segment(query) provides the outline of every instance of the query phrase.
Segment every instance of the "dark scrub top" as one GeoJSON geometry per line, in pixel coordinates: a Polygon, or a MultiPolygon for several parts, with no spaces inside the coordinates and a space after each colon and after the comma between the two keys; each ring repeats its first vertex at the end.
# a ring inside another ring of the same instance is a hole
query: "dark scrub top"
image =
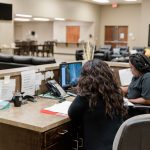
{"type": "Polygon", "coordinates": [[[102,98],[103,97],[100,97],[98,102],[96,108],[92,111],[89,110],[89,106],[88,101],[85,97],[77,96],[73,102],[72,103],[68,111],[68,114],[74,125],[75,126],[79,126],[80,124],[83,128],[84,144],[84,150],[112,150],[112,146],[114,138],[118,129],[122,123],[122,117],[117,116],[113,116],[113,119],[112,119],[105,114],[105,104],[102,98]]]}
{"type": "Polygon", "coordinates": [[[146,99],[150,99],[150,72],[149,72],[147,73],[146,73],[139,77],[133,77],[131,82],[128,88],[128,92],[127,97],[129,99],[134,99],[142,97],[142,98],[146,99]]]}

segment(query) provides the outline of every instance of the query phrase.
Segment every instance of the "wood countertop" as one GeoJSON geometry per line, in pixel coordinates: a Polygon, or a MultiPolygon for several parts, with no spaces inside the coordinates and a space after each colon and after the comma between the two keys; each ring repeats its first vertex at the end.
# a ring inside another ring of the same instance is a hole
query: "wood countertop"
{"type": "Polygon", "coordinates": [[[18,68],[8,69],[0,70],[0,77],[4,77],[5,75],[9,75],[14,76],[22,74],[20,73],[24,71],[35,70],[37,72],[43,71],[47,71],[52,70],[59,69],[59,63],[53,63],[55,64],[51,64],[39,65],[35,66],[23,67],[18,68]]]}
{"type": "MultiPolygon", "coordinates": [[[[57,101],[59,100],[55,100],[44,98],[39,98],[38,97],[37,102],[33,103],[34,102],[28,102],[28,103],[23,105],[20,107],[14,107],[13,103],[10,107],[10,108],[4,110],[0,110],[0,123],[8,124],[14,126],[23,128],[39,132],[44,132],[55,127],[56,127],[69,121],[69,118],[66,116],[60,116],[41,113],[40,110],[44,108],[49,107],[59,102],[57,101]]],[[[68,97],[67,100],[71,100],[73,99],[72,97],[68,97]]]]}

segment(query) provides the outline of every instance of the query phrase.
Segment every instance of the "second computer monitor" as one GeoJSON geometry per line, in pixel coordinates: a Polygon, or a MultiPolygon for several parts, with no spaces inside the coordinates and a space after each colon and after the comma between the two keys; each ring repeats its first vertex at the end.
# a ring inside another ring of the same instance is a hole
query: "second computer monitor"
{"type": "Polygon", "coordinates": [[[64,89],[72,86],[76,86],[78,82],[81,72],[82,64],[82,62],[74,62],[72,63],[66,63],[60,64],[60,84],[64,89]]]}

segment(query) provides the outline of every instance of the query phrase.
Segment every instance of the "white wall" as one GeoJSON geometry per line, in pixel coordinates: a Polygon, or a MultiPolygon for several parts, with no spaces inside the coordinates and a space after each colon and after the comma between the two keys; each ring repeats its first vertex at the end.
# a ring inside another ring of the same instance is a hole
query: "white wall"
{"type": "Polygon", "coordinates": [[[150,18],[150,0],[143,0],[142,4],[141,13],[141,19],[142,17],[141,22],[141,28],[139,28],[140,38],[139,36],[140,40],[140,44],[144,46],[148,46],[148,34],[149,30],[150,18]]]}
{"type": "Polygon", "coordinates": [[[51,40],[53,40],[53,22],[23,22],[25,23],[19,22],[15,22],[15,29],[14,27],[15,35],[15,40],[26,40],[30,38],[31,36],[31,31],[35,31],[36,35],[35,36],[35,40],[36,40],[40,43],[44,43],[44,41],[51,40]]]}
{"type": "MultiPolygon", "coordinates": [[[[95,26],[93,35],[99,40],[96,41],[99,41],[100,33],[100,6],[95,4],[90,4],[90,3],[73,0],[0,0],[0,2],[8,3],[7,2],[14,4],[13,5],[13,14],[19,13],[30,14],[34,16],[43,17],[51,17],[49,18],[58,17],[62,17],[64,18],[73,20],[82,21],[94,22],[95,26]]],[[[5,30],[9,32],[5,32],[6,37],[12,37],[11,41],[13,41],[14,32],[12,28],[13,28],[13,21],[10,25],[9,30],[7,25],[6,24],[5,30]],[[8,31],[11,29],[11,32],[8,31]]],[[[0,42],[2,38],[4,36],[3,35],[0,36],[0,42]]],[[[4,42],[7,42],[7,39],[3,39],[4,42]]],[[[21,34],[19,35],[17,33],[14,35],[21,36],[21,34]]],[[[0,28],[1,26],[1,21],[0,23],[0,28]]]]}
{"type": "MultiPolygon", "coordinates": [[[[130,5],[119,5],[118,8],[114,9],[109,5],[110,6],[101,6],[94,4],[87,3],[74,0],[0,0],[0,2],[9,3],[13,3],[14,10],[13,8],[14,15],[16,13],[26,13],[31,14],[35,16],[48,17],[61,17],[74,20],[81,21],[93,22],[94,29],[93,33],[98,42],[96,43],[104,44],[104,26],[107,25],[128,25],[129,27],[129,33],[133,33],[134,38],[130,37],[128,42],[130,47],[135,46],[147,46],[148,38],[148,26],[150,23],[149,15],[150,13],[150,0],[143,0],[142,4],[130,5]]],[[[6,22],[0,21],[0,32],[1,30],[0,39],[0,43],[6,43],[13,42],[14,31],[13,30],[13,22],[6,22]]],[[[53,38],[58,34],[55,29],[55,33],[53,38]]],[[[61,33],[60,36],[62,36],[61,33]]]]}
{"type": "Polygon", "coordinates": [[[67,21],[69,22],[64,21],[60,22],[61,21],[55,21],[54,24],[54,34],[53,39],[61,42],[66,42],[66,26],[80,26],[80,40],[79,42],[83,40],[86,41],[88,38],[89,34],[95,35],[94,34],[94,23],[90,22],[71,22],[67,21]]]}
{"type": "Polygon", "coordinates": [[[14,31],[13,28],[13,22],[11,21],[0,21],[0,47],[4,45],[9,45],[10,46],[12,42],[13,44],[14,39],[13,32],[14,31]]]}

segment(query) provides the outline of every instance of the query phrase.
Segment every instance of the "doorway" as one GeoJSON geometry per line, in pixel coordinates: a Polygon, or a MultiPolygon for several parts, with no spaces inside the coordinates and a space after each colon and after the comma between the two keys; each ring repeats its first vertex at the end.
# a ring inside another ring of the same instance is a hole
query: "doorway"
{"type": "Polygon", "coordinates": [[[80,26],[66,26],[66,42],[69,43],[78,43],[78,41],[80,37],[80,26]]]}
{"type": "Polygon", "coordinates": [[[127,46],[128,44],[128,26],[105,26],[105,44],[107,45],[111,45],[114,49],[114,47],[123,46],[127,46]]]}

